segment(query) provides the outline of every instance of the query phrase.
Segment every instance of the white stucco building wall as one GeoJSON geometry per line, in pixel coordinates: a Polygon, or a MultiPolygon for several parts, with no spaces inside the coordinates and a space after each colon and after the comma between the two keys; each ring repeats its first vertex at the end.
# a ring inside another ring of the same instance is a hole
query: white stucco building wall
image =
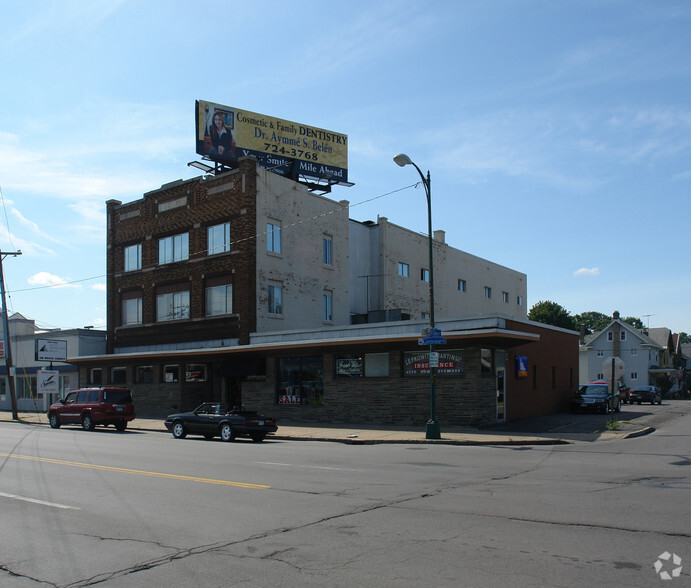
{"type": "Polygon", "coordinates": [[[337,202],[309,192],[306,186],[258,168],[257,189],[257,276],[257,331],[260,332],[350,324],[349,311],[349,208],[347,201],[337,202]],[[278,286],[282,289],[282,313],[269,313],[269,285],[278,286]],[[267,223],[280,227],[280,251],[270,251],[268,245],[267,223]],[[332,320],[325,320],[323,299],[325,294],[332,296],[332,320]],[[331,264],[324,262],[324,238],[331,241],[331,264]]]}
{"type": "MultiPolygon", "coordinates": [[[[400,309],[414,320],[426,317],[429,312],[429,281],[422,280],[423,270],[429,270],[429,237],[388,222],[387,217],[379,217],[376,223],[359,223],[351,220],[351,259],[356,265],[351,272],[351,281],[361,275],[369,275],[368,304],[363,303],[367,280],[360,280],[353,289],[351,310],[354,314],[363,313],[366,305],[369,311],[400,309]]],[[[522,273],[451,247],[445,241],[445,231],[436,230],[433,243],[435,319],[490,313],[499,313],[526,319],[527,275],[522,273]],[[459,290],[459,280],[463,284],[459,290]]]]}

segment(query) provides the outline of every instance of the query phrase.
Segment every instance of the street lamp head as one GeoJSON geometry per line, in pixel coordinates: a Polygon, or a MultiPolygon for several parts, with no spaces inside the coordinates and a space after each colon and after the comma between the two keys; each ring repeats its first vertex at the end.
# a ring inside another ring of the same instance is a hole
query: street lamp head
{"type": "Polygon", "coordinates": [[[402,167],[406,165],[413,164],[412,160],[406,154],[400,153],[393,157],[394,162],[398,165],[402,167]]]}

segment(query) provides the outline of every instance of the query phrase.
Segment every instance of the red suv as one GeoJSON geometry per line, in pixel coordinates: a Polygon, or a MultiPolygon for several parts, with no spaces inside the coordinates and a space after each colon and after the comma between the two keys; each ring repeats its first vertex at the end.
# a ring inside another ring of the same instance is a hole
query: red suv
{"type": "Polygon", "coordinates": [[[114,425],[118,431],[125,431],[128,422],[136,418],[131,392],[128,388],[112,387],[94,387],[70,392],[65,398],[50,406],[48,413],[49,424],[53,428],[58,428],[63,424],[81,424],[84,430],[93,430],[96,425],[114,425]]]}

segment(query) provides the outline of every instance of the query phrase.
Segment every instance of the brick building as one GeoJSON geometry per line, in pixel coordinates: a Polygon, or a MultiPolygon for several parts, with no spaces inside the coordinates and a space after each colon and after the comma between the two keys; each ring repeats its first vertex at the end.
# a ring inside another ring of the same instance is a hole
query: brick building
{"type": "MultiPolygon", "coordinates": [[[[306,422],[353,422],[424,423],[429,413],[427,351],[416,341],[428,321],[429,299],[427,238],[379,218],[376,223],[349,220],[347,200],[338,202],[309,192],[306,186],[257,167],[255,159],[245,157],[229,173],[169,183],[131,203],[107,202],[108,336],[107,355],[79,358],[80,384],[117,383],[133,388],[139,415],[161,417],[211,399],[231,404],[243,403],[285,419],[306,422]]],[[[483,424],[565,408],[576,382],[571,374],[578,366],[578,334],[526,321],[526,275],[455,249],[445,243],[443,230],[434,232],[436,318],[448,342],[438,350],[447,358],[438,373],[439,417],[443,424],[483,424]],[[540,359],[529,375],[512,376],[517,355],[525,355],[540,359]]]]}

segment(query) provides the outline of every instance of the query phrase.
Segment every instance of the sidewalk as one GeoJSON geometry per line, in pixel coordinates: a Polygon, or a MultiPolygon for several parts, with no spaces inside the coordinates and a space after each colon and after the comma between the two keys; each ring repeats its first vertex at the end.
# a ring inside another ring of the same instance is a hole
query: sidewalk
{"type": "MultiPolygon", "coordinates": [[[[649,428],[637,429],[626,427],[618,431],[604,431],[593,433],[577,433],[565,434],[557,431],[534,434],[453,427],[441,429],[441,439],[435,440],[426,439],[424,425],[417,429],[406,427],[355,425],[303,425],[303,426],[279,424],[278,431],[266,439],[326,441],[350,444],[371,444],[392,443],[415,444],[421,443],[455,445],[551,445],[581,442],[591,442],[634,437],[652,432],[649,428]]],[[[167,432],[162,420],[138,418],[128,424],[128,430],[136,431],[167,432]]],[[[46,413],[22,412],[18,414],[20,423],[48,426],[46,413]]],[[[14,422],[10,411],[0,411],[0,422],[14,422]]]]}

